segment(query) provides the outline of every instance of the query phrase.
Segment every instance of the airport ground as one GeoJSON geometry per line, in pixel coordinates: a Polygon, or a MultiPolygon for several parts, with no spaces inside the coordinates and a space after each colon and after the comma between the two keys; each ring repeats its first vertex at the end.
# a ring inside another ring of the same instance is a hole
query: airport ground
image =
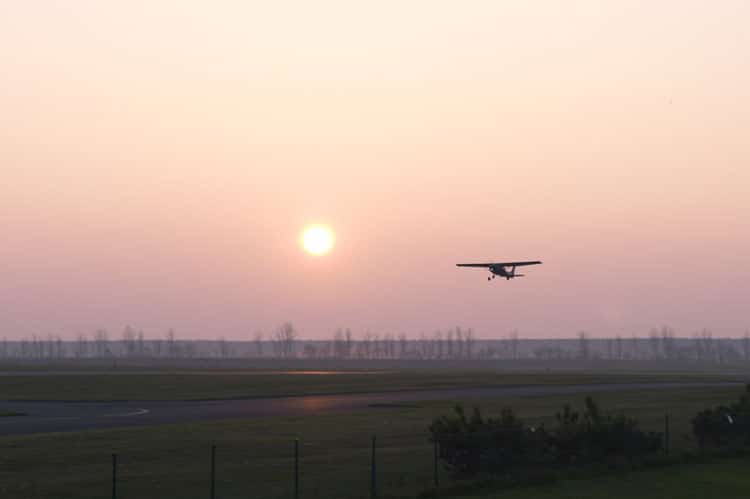
{"type": "Polygon", "coordinates": [[[474,371],[465,372],[423,371],[300,372],[214,371],[147,373],[134,371],[127,373],[109,373],[87,372],[64,373],[56,372],[27,375],[0,375],[0,400],[21,401],[41,400],[54,401],[115,401],[216,400],[283,397],[294,396],[391,392],[484,387],[540,385],[612,384],[663,382],[684,382],[741,381],[746,378],[741,375],[723,374],[571,372],[496,372],[474,371]]]}
{"type": "Polygon", "coordinates": [[[626,473],[618,473],[592,478],[558,481],[547,486],[523,487],[495,492],[484,492],[473,495],[465,495],[451,496],[451,499],[522,499],[652,499],[702,499],[714,497],[736,499],[747,497],[750,486],[750,477],[746,471],[750,461],[746,459],[717,459],[710,462],[690,464],[626,473]]]}
{"type": "MultiPolygon", "coordinates": [[[[645,428],[662,430],[665,413],[670,413],[672,452],[695,448],[690,435],[690,419],[699,409],[733,400],[742,388],[737,384],[718,384],[745,381],[745,376],[732,372],[717,374],[654,373],[473,371],[461,372],[399,371],[322,374],[250,372],[146,372],[135,370],[122,374],[69,371],[63,375],[50,367],[26,376],[0,375],[0,397],[7,405],[41,397],[46,400],[167,400],[272,397],[314,393],[334,395],[410,391],[412,400],[401,398],[392,403],[382,396],[374,403],[329,412],[315,409],[316,397],[305,398],[311,413],[279,414],[133,427],[128,417],[122,418],[122,427],[23,435],[4,434],[0,440],[0,497],[11,499],[93,498],[110,497],[112,452],[118,455],[118,498],[209,498],[209,448],[215,443],[217,460],[216,498],[293,498],[293,442],[300,438],[300,498],[364,498],[370,495],[371,435],[377,435],[377,472],[380,497],[413,498],[433,484],[433,461],[427,426],[435,416],[449,412],[456,403],[480,407],[490,415],[509,405],[530,423],[544,423],[566,402],[580,407],[586,394],[592,393],[605,410],[623,412],[639,419],[645,428]],[[494,392],[486,387],[513,386],[517,391],[494,392]],[[423,397],[441,388],[444,397],[423,397]],[[540,391],[528,387],[550,387],[540,391]]],[[[488,497],[640,497],[746,497],[750,482],[745,473],[748,460],[736,458],[576,480],[566,480],[551,486],[525,487],[504,491],[488,497]]],[[[440,478],[448,497],[462,497],[461,486],[443,472],[440,478]]],[[[0,428],[6,422],[40,415],[2,417],[0,428]]]]}

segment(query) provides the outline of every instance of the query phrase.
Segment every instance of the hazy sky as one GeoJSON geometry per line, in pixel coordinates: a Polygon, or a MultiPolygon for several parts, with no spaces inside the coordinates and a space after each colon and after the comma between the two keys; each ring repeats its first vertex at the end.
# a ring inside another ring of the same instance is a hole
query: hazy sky
{"type": "Polygon", "coordinates": [[[455,326],[473,327],[480,337],[504,336],[512,328],[529,337],[571,336],[583,328],[595,335],[646,334],[649,328],[667,323],[685,335],[707,326],[719,335],[740,335],[750,326],[750,1],[734,1],[336,1],[51,1],[0,2],[0,338],[53,333],[71,337],[103,326],[117,333],[128,323],[154,337],[174,326],[179,337],[248,338],[285,320],[294,321],[304,338],[329,337],[335,328],[416,333],[455,326]],[[542,259],[525,279],[487,283],[485,271],[455,268],[456,261],[542,259]],[[300,250],[299,231],[314,221],[331,225],[338,243],[330,255],[314,259],[300,250]]]}

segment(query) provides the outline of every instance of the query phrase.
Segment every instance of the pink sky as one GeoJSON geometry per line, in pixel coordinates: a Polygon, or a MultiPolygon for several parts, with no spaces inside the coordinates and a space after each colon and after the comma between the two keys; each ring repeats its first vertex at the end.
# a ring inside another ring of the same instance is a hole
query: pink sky
{"type": "Polygon", "coordinates": [[[172,326],[182,338],[245,338],[291,319],[305,338],[329,337],[335,328],[415,333],[456,326],[473,327],[480,337],[500,337],[514,328],[527,337],[570,336],[583,329],[600,336],[643,334],[666,323],[685,336],[707,326],[718,335],[741,335],[749,326],[750,261],[750,3],[743,1],[547,1],[279,2],[199,1],[65,2],[30,0],[3,4],[0,15],[0,338],[52,333],[70,337],[102,327],[118,333],[127,323],[157,337],[172,326]],[[542,259],[525,279],[487,283],[485,272],[454,268],[456,261],[542,259]],[[302,252],[297,238],[304,225],[325,222],[336,231],[337,246],[329,256],[314,259],[302,252]]]}

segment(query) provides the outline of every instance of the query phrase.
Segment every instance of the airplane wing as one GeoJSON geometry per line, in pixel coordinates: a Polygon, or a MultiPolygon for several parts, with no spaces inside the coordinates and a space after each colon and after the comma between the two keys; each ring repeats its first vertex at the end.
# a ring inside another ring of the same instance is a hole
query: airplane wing
{"type": "Polygon", "coordinates": [[[514,267],[533,265],[541,264],[541,261],[522,261],[520,262],[504,262],[482,263],[471,263],[455,264],[459,267],[474,267],[487,268],[495,266],[514,267]]]}

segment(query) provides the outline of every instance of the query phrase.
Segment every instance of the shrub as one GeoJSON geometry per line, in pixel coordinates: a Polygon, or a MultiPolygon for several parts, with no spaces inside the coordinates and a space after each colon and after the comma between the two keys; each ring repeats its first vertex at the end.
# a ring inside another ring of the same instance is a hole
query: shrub
{"type": "Polygon", "coordinates": [[[604,415],[591,397],[586,397],[585,410],[581,416],[567,405],[556,415],[557,425],[550,434],[551,441],[557,452],[558,461],[564,464],[573,464],[577,462],[596,462],[616,458],[632,458],[656,452],[661,448],[662,434],[653,432],[645,432],[639,429],[637,420],[621,415],[604,415]]]}
{"type": "Polygon", "coordinates": [[[443,416],[434,420],[430,427],[431,439],[439,441],[439,454],[448,469],[459,475],[471,475],[481,472],[499,472],[520,467],[552,461],[552,450],[548,444],[548,438],[543,427],[537,429],[525,426],[521,420],[508,408],[502,410],[499,418],[484,419],[476,407],[469,418],[461,405],[455,407],[455,416],[443,416]]]}
{"type": "Polygon", "coordinates": [[[469,418],[461,406],[456,406],[454,415],[436,418],[430,426],[431,439],[439,442],[440,449],[439,456],[449,470],[458,475],[473,475],[479,473],[518,472],[522,469],[539,468],[556,464],[567,466],[580,463],[591,463],[622,458],[630,459],[656,452],[661,448],[661,434],[641,431],[635,420],[622,415],[612,416],[604,415],[591,398],[586,398],[586,410],[581,415],[566,405],[556,416],[557,426],[548,432],[543,426],[536,428],[527,426],[509,409],[503,409],[499,417],[484,419],[476,407],[469,418]]]}
{"type": "Polygon", "coordinates": [[[709,444],[714,446],[737,445],[747,445],[750,441],[750,385],[747,385],[737,401],[727,406],[720,406],[703,410],[692,419],[693,432],[702,448],[709,444]]]}

